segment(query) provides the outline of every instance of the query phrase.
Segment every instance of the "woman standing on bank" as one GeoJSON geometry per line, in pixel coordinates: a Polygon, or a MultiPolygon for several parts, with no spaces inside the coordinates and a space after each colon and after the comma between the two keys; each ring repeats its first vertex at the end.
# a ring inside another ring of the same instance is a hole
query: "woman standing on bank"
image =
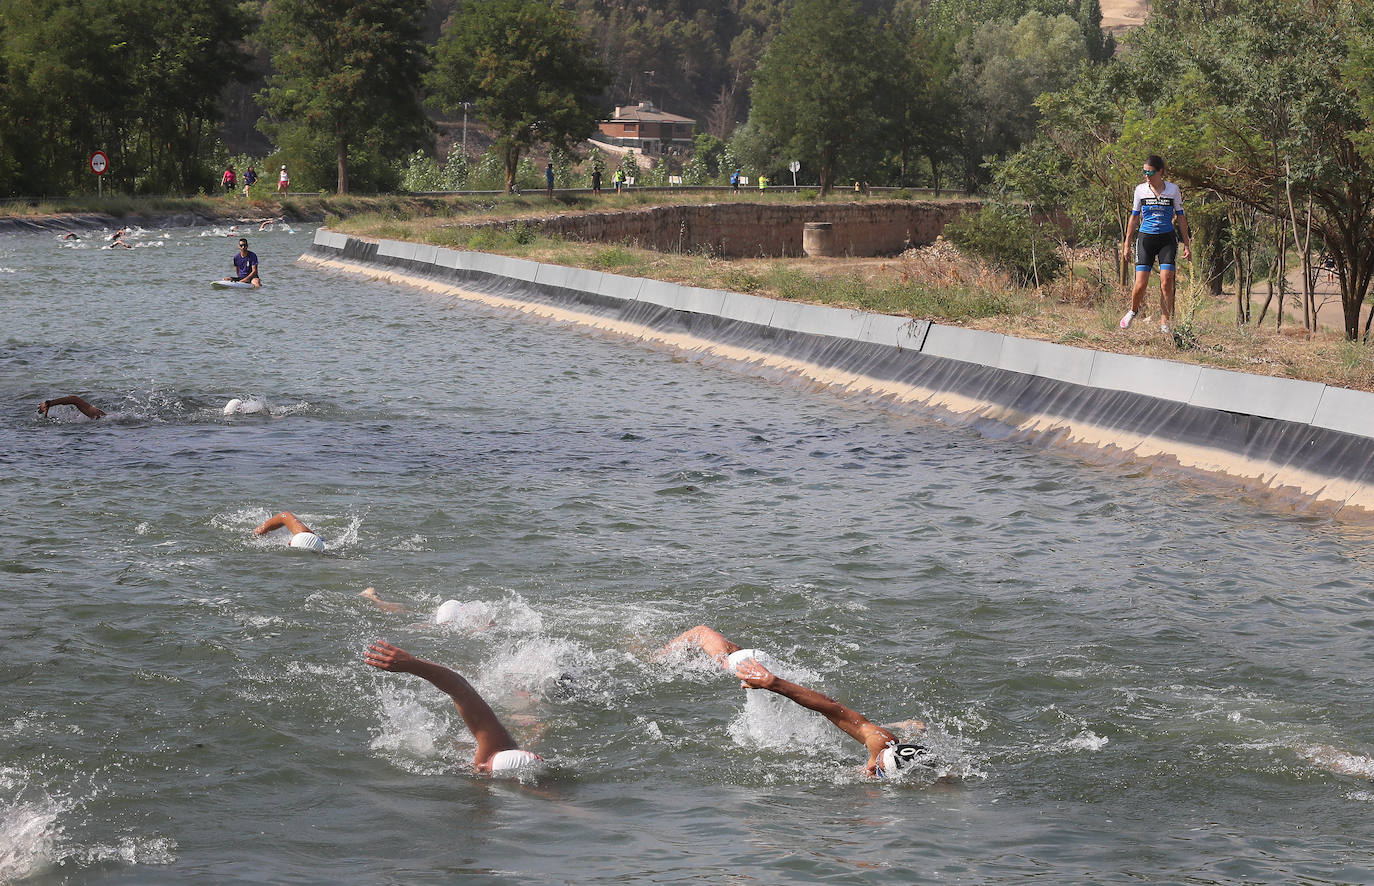
{"type": "Polygon", "coordinates": [[[1176,183],[1163,181],[1164,161],[1157,155],[1150,155],[1143,164],[1142,173],[1146,180],[1135,188],[1131,215],[1123,247],[1124,260],[1130,261],[1132,244],[1135,252],[1135,277],[1130,308],[1120,320],[1122,330],[1129,328],[1137,313],[1142,310],[1152,268],[1157,258],[1160,269],[1161,301],[1161,332],[1168,335],[1174,310],[1176,278],[1176,255],[1181,240],[1184,260],[1191,260],[1191,239],[1183,209],[1181,193],[1176,183]]]}

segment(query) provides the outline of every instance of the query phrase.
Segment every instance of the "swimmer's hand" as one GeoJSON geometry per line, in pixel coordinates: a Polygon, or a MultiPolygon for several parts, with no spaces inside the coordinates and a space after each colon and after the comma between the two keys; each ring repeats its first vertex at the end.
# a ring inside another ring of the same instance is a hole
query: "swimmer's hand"
{"type": "Polygon", "coordinates": [[[421,661],[407,652],[384,641],[377,641],[370,646],[365,656],[365,663],[369,665],[385,671],[407,673],[415,673],[417,668],[421,661]]]}
{"type": "Polygon", "coordinates": [[[740,662],[734,671],[741,680],[741,688],[770,689],[778,678],[755,659],[747,658],[740,662]]]}

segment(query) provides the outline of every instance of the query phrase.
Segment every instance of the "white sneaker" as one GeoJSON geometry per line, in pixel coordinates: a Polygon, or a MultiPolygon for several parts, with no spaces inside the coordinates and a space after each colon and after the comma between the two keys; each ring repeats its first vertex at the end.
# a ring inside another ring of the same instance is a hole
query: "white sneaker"
{"type": "Polygon", "coordinates": [[[1128,310],[1121,319],[1119,324],[1121,329],[1128,329],[1131,325],[1136,315],[1134,310],[1128,310]]]}
{"type": "Polygon", "coordinates": [[[1161,333],[1167,336],[1171,334],[1171,330],[1168,324],[1161,324],[1160,329],[1161,333]]]}

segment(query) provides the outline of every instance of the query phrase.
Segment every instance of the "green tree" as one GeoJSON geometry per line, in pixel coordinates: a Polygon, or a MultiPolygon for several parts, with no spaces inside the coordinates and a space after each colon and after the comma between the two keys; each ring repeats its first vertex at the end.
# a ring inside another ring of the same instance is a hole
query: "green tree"
{"type": "Polygon", "coordinates": [[[347,193],[350,186],[350,160],[365,144],[371,152],[366,175],[375,180],[381,169],[394,172],[394,158],[426,143],[431,136],[430,123],[419,104],[418,89],[427,62],[421,31],[428,4],[422,0],[276,0],[267,6],[263,35],[271,49],[275,70],[259,97],[276,120],[269,120],[260,127],[281,141],[284,135],[298,145],[309,147],[307,158],[313,159],[321,147],[328,146],[336,164],[337,193],[347,193]]]}
{"type": "Polygon", "coordinates": [[[476,0],[467,4],[448,26],[436,49],[436,63],[427,81],[436,100],[450,111],[472,100],[477,115],[491,130],[504,161],[507,192],[515,188],[521,154],[537,143],[572,151],[576,143],[592,134],[601,112],[596,100],[608,79],[571,15],[559,6],[532,0],[476,0]]]}
{"type": "Polygon", "coordinates": [[[119,190],[161,192],[194,188],[205,181],[213,148],[212,131],[222,116],[218,98],[228,82],[245,76],[246,61],[239,44],[252,19],[224,0],[121,0],[110,4],[93,0],[0,0],[0,191],[36,194],[94,190],[96,182],[85,166],[92,149],[103,148],[112,160],[104,184],[119,190]]]}
{"type": "Polygon", "coordinates": [[[1011,153],[1034,136],[1038,115],[1033,99],[1044,91],[1060,89],[1071,83],[1088,54],[1081,26],[1068,15],[1048,16],[1032,10],[1015,21],[1004,19],[987,22],[970,33],[959,45],[960,68],[957,78],[962,136],[961,154],[965,189],[971,192],[990,178],[985,165],[986,159],[1011,153]]]}
{"type": "Polygon", "coordinates": [[[877,27],[852,0],[799,0],[764,56],[754,76],[753,105],[750,120],[783,146],[783,150],[818,172],[821,197],[833,188],[841,166],[852,168],[873,152],[881,127],[880,75],[873,48],[881,42],[877,27]]]}

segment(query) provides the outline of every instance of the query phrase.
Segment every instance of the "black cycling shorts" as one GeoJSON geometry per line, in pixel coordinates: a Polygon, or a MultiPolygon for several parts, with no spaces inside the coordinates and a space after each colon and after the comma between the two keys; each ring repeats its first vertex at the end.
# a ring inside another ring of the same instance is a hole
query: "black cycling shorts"
{"type": "Polygon", "coordinates": [[[1136,243],[1136,271],[1148,271],[1152,269],[1157,257],[1161,270],[1175,270],[1178,240],[1176,232],[1171,231],[1162,233],[1139,233],[1136,243]]]}

